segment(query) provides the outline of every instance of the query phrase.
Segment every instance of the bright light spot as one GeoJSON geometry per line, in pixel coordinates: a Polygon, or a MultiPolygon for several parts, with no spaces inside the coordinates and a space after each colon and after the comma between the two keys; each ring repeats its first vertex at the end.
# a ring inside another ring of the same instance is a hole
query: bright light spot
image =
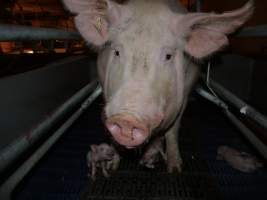
{"type": "Polygon", "coordinates": [[[24,50],[24,53],[31,54],[35,53],[34,52],[33,50],[24,50]]]}

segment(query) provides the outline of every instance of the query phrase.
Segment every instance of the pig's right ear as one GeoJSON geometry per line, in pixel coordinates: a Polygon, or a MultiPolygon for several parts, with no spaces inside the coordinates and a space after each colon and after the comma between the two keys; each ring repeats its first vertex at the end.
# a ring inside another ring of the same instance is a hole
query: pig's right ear
{"type": "Polygon", "coordinates": [[[84,39],[90,43],[96,46],[100,46],[107,42],[109,38],[109,27],[117,23],[120,19],[123,8],[123,6],[114,2],[110,0],[63,0],[64,5],[73,13],[77,15],[74,18],[76,27],[84,39]]]}

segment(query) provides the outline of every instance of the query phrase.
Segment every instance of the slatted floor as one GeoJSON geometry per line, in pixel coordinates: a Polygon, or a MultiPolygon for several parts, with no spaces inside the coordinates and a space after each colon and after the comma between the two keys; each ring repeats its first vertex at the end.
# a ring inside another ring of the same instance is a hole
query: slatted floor
{"type": "Polygon", "coordinates": [[[111,178],[107,179],[100,177],[93,183],[87,177],[88,171],[85,158],[86,154],[89,149],[89,145],[93,143],[99,143],[109,140],[104,130],[100,115],[102,103],[99,98],[88,110],[71,128],[48,153],[20,185],[14,193],[14,199],[21,200],[39,200],[43,199],[48,200],[75,200],[79,199],[90,200],[170,200],[178,199],[187,200],[225,199],[226,200],[236,199],[249,200],[253,199],[262,200],[267,200],[267,172],[266,168],[261,169],[254,173],[250,174],[245,174],[237,171],[228,166],[225,162],[216,160],[216,151],[218,146],[225,144],[248,152],[255,153],[251,147],[242,137],[222,114],[219,109],[204,100],[197,98],[197,100],[191,101],[185,114],[179,142],[184,162],[184,170],[182,174],[178,175],[167,175],[164,165],[159,165],[156,170],[151,170],[145,169],[138,165],[137,160],[131,153],[123,159],[119,169],[111,178]]]}

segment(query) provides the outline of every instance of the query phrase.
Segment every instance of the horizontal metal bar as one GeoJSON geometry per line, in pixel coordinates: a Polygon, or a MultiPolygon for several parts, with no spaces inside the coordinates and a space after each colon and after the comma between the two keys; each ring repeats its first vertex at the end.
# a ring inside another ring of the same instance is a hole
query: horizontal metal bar
{"type": "MultiPolygon", "coordinates": [[[[267,130],[267,119],[264,115],[260,113],[249,105],[247,104],[235,95],[216,82],[214,80],[210,79],[210,84],[213,89],[224,99],[228,101],[233,105],[243,114],[257,123],[267,130]]],[[[267,135],[266,132],[262,133],[267,135]]]]}
{"type": "MultiPolygon", "coordinates": [[[[16,25],[9,25],[1,24],[0,27],[0,41],[12,41],[33,40],[42,40],[63,39],[73,39],[77,40],[81,39],[81,37],[79,33],[75,31],[66,31],[58,29],[48,28],[44,28],[16,25]]],[[[233,35],[236,37],[267,37],[267,25],[258,25],[260,26],[250,27],[244,28],[235,34],[233,35]]],[[[200,5],[200,1],[199,0],[198,5],[200,5]]]]}
{"type": "Polygon", "coordinates": [[[218,106],[221,107],[226,115],[230,120],[243,134],[251,143],[263,156],[266,160],[267,158],[267,145],[264,144],[261,140],[257,138],[253,132],[248,128],[233,114],[229,111],[227,104],[217,97],[208,92],[202,88],[200,87],[199,86],[196,90],[199,95],[205,98],[213,103],[218,106]]]}
{"type": "Polygon", "coordinates": [[[25,26],[15,25],[5,25],[1,24],[0,27],[0,41],[11,41],[32,40],[42,40],[63,39],[72,39],[77,40],[81,39],[81,37],[79,33],[75,31],[66,31],[57,29],[47,28],[41,28],[25,26]]]}
{"type": "Polygon", "coordinates": [[[5,183],[1,185],[0,190],[0,199],[4,199],[7,200],[11,199],[11,194],[14,189],[16,186],[26,175],[34,166],[45,154],[56,142],[65,132],[85,111],[91,104],[102,92],[102,90],[100,86],[98,84],[98,86],[92,94],[86,99],[78,110],[59,128],[45,143],[41,145],[41,147],[32,154],[30,158],[29,158],[17,169],[15,173],[11,175],[5,183]]]}
{"type": "Polygon", "coordinates": [[[0,173],[4,173],[2,172],[9,166],[21,155],[30,147],[37,141],[46,134],[48,130],[49,130],[70,111],[87,96],[91,93],[96,86],[97,85],[97,81],[93,81],[87,85],[79,91],[72,97],[56,110],[49,118],[39,125],[26,136],[23,136],[19,138],[10,144],[0,152],[0,173]]]}
{"type": "Polygon", "coordinates": [[[235,35],[234,33],[234,37],[267,37],[267,25],[261,25],[257,26],[251,27],[246,27],[242,29],[238,32],[235,35]]]}

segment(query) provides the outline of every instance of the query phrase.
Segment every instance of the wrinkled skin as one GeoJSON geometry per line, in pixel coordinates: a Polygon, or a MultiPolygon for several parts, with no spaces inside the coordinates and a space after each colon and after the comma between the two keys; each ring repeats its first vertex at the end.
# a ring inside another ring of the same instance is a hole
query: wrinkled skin
{"type": "Polygon", "coordinates": [[[166,141],[167,166],[169,172],[181,171],[182,162],[177,141],[180,121],[186,106],[189,93],[197,79],[200,68],[192,61],[200,60],[212,55],[228,44],[227,34],[232,33],[244,23],[251,15],[253,11],[253,4],[251,0],[240,9],[220,14],[210,13],[188,13],[176,0],[131,0],[122,5],[109,0],[63,0],[66,7],[77,16],[74,19],[77,28],[83,37],[90,43],[98,47],[98,71],[107,104],[105,108],[106,120],[106,126],[114,140],[119,144],[129,149],[135,148],[148,142],[153,135],[164,134],[166,141]]]}
{"type": "Polygon", "coordinates": [[[95,180],[96,176],[97,169],[100,168],[101,168],[102,172],[105,177],[109,177],[109,175],[108,171],[110,170],[114,170],[118,167],[117,165],[119,162],[119,156],[113,146],[109,145],[105,143],[103,143],[99,145],[90,145],[91,149],[88,153],[86,159],[87,157],[87,164],[90,169],[91,169],[91,173],[88,174],[88,176],[95,180]]]}
{"type": "Polygon", "coordinates": [[[157,137],[148,147],[147,147],[139,163],[142,165],[143,165],[148,168],[152,168],[151,169],[155,168],[155,164],[161,160],[162,158],[165,162],[167,160],[166,156],[164,152],[163,143],[164,138],[157,137]]]}
{"type": "Polygon", "coordinates": [[[244,152],[240,152],[234,149],[227,146],[220,146],[218,149],[217,155],[217,159],[220,160],[225,160],[229,165],[233,167],[233,168],[246,173],[250,173],[255,171],[256,170],[261,167],[263,167],[263,164],[254,156],[248,153],[244,152]]]}

